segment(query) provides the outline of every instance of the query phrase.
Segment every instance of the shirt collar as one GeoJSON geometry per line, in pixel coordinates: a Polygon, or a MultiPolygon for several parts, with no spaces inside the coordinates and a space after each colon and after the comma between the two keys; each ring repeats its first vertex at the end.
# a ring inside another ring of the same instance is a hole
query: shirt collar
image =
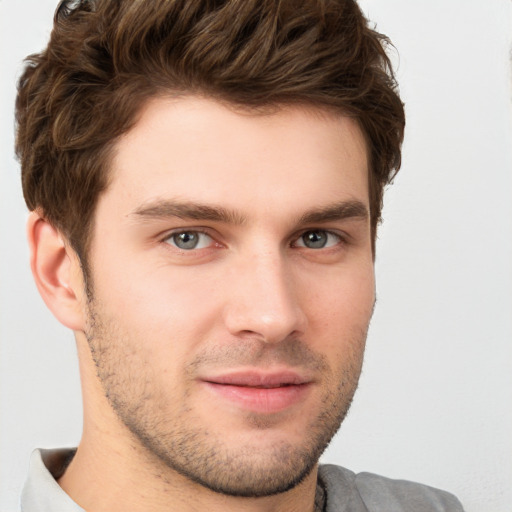
{"type": "Polygon", "coordinates": [[[56,480],[62,475],[70,460],[73,457],[75,450],[66,449],[52,450],[44,450],[36,449],[31,455],[28,478],[25,483],[21,496],[21,512],[85,512],[83,508],[79,507],[62,489],[58,484],[56,480]]]}

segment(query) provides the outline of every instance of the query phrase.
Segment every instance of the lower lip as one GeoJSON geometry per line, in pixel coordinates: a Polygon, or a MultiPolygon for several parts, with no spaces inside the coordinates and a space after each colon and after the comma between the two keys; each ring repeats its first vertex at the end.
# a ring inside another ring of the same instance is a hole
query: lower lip
{"type": "Polygon", "coordinates": [[[268,414],[280,412],[304,400],[304,399],[310,388],[310,384],[293,385],[274,388],[260,388],[221,384],[210,382],[205,382],[209,389],[219,396],[245,409],[255,412],[268,414]]]}

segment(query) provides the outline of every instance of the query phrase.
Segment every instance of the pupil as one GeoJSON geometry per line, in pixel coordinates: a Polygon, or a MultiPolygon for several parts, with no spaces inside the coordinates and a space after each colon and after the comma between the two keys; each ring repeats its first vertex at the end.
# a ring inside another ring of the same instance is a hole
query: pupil
{"type": "Polygon", "coordinates": [[[310,248],[323,248],[327,241],[327,236],[325,232],[319,231],[312,231],[307,233],[303,236],[303,240],[306,246],[310,248]]]}
{"type": "Polygon", "coordinates": [[[182,249],[193,249],[197,245],[198,241],[198,237],[197,233],[185,232],[184,233],[180,233],[174,236],[174,241],[177,246],[182,249]]]}

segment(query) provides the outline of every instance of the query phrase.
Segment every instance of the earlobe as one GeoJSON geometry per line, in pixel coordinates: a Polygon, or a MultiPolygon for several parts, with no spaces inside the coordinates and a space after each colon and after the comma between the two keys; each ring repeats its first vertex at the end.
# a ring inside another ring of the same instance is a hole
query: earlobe
{"type": "Polygon", "coordinates": [[[27,233],[30,250],[30,261],[32,273],[40,294],[47,306],[58,320],[64,325],[75,331],[81,331],[84,327],[84,298],[85,294],[81,269],[77,255],[65,242],[59,231],[52,226],[38,211],[32,211],[27,222],[27,233]]]}

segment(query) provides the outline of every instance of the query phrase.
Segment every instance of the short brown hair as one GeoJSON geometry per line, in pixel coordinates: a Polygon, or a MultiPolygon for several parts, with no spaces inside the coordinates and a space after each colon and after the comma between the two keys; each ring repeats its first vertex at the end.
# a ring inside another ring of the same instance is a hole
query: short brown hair
{"type": "Polygon", "coordinates": [[[342,112],[357,119],[366,137],[369,150],[370,211],[373,239],[381,216],[383,189],[400,167],[404,122],[404,114],[390,62],[385,50],[389,43],[386,37],[371,28],[354,0],[77,0],[61,2],[56,12],[50,42],[43,52],[28,57],[20,80],[16,108],[17,131],[16,152],[21,162],[24,197],[30,210],[40,208],[45,218],[61,231],[85,264],[93,215],[99,195],[107,186],[111,151],[117,139],[134,125],[142,106],[149,98],[163,94],[198,94],[251,108],[297,103],[313,104],[342,112]]]}

